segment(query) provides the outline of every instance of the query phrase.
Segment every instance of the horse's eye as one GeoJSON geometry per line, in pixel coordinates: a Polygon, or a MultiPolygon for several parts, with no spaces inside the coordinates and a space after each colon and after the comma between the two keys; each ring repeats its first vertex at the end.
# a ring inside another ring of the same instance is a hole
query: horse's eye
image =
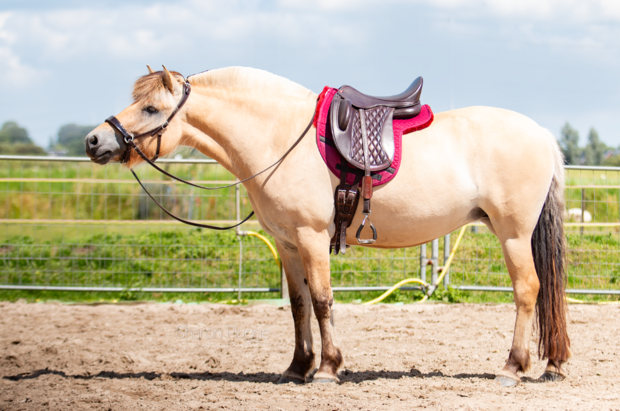
{"type": "Polygon", "coordinates": [[[153,114],[158,112],[158,110],[152,106],[148,106],[143,110],[150,114],[153,114]]]}

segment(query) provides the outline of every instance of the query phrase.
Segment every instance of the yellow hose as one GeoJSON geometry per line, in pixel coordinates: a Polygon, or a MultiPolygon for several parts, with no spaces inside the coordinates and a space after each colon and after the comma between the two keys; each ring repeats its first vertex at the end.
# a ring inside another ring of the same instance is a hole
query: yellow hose
{"type": "Polygon", "coordinates": [[[460,242],[462,239],[466,230],[467,226],[468,225],[464,225],[461,229],[458,236],[456,241],[447,261],[444,265],[444,267],[440,276],[438,277],[437,282],[435,285],[436,286],[440,283],[448,271],[449,268],[455,255],[460,242]]]}
{"type": "Polygon", "coordinates": [[[429,289],[429,292],[417,303],[421,303],[426,301],[443,278],[447,272],[453,260],[460,242],[464,235],[467,225],[464,225],[461,229],[453,248],[442,270],[441,274],[431,289],[426,282],[416,278],[411,278],[400,281],[383,294],[377,298],[367,302],[363,305],[370,305],[375,304],[381,301],[403,285],[409,283],[419,283],[425,288],[429,289]]]}
{"type": "Polygon", "coordinates": [[[256,232],[250,231],[245,231],[244,234],[248,236],[252,236],[260,239],[268,246],[271,251],[276,262],[280,270],[282,269],[281,262],[280,260],[276,249],[266,237],[256,232]]]}
{"type": "Polygon", "coordinates": [[[422,285],[425,289],[428,285],[427,283],[419,279],[415,278],[410,278],[401,281],[396,284],[379,297],[373,300],[364,303],[364,305],[371,305],[380,302],[401,286],[408,283],[418,283],[422,285]]]}

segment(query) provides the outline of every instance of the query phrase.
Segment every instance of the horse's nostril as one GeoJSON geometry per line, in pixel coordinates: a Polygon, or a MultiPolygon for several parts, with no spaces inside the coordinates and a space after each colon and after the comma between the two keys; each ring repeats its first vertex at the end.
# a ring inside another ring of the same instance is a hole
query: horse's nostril
{"type": "Polygon", "coordinates": [[[89,142],[90,146],[96,146],[98,143],[98,139],[96,135],[94,135],[90,137],[89,142]]]}

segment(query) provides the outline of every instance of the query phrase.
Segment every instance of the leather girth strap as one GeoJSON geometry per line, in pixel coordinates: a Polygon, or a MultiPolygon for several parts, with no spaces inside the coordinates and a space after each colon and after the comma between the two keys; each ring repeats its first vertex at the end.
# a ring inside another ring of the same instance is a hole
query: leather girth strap
{"type": "Polygon", "coordinates": [[[334,196],[334,200],[336,208],[335,221],[335,232],[331,240],[330,247],[330,253],[334,252],[335,255],[346,252],[346,230],[351,224],[357,208],[360,194],[359,191],[359,177],[356,177],[353,185],[346,184],[349,168],[343,160],[340,178],[340,183],[336,188],[334,196]]]}

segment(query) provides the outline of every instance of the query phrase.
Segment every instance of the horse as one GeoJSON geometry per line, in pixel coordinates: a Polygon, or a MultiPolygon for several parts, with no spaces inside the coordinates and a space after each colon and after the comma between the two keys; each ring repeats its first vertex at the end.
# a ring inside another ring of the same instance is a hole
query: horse
{"type": "MultiPolygon", "coordinates": [[[[496,374],[502,385],[516,385],[531,366],[530,345],[536,320],[539,332],[538,357],[548,362],[540,381],[561,381],[567,376],[563,364],[572,356],[566,325],[564,207],[563,157],[553,134],[532,120],[511,110],[487,107],[470,107],[437,113],[431,126],[402,138],[402,160],[399,172],[391,182],[376,188],[373,198],[373,220],[379,235],[372,247],[387,248],[409,247],[424,244],[471,222],[482,221],[499,240],[513,287],[516,317],[512,346],[504,367],[496,374]]],[[[176,71],[153,71],[149,66],[149,73],[135,81],[132,104],[115,116],[127,131],[139,136],[133,142],[148,158],[172,153],[180,146],[189,146],[211,157],[241,180],[261,172],[294,146],[277,166],[243,183],[262,229],[274,238],[286,275],[294,324],[295,345],[292,361],[281,377],[279,383],[336,382],[345,361],[336,341],[330,273],[330,240],[335,231],[334,191],[340,181],[327,168],[316,146],[314,126],[308,128],[304,138],[296,140],[316,110],[317,94],[291,81],[261,70],[237,67],[221,68],[188,77],[192,95],[185,97],[186,79],[176,71]],[[316,369],[311,329],[311,309],[317,318],[321,341],[320,366],[316,369]],[[144,132],[166,124],[165,136],[144,132]]],[[[85,137],[86,154],[97,164],[123,162],[131,169],[144,161],[128,144],[118,129],[106,121],[85,137]]],[[[350,227],[357,227],[363,219],[359,208],[350,227]]],[[[354,228],[346,233],[347,244],[355,244],[354,228]]]]}

